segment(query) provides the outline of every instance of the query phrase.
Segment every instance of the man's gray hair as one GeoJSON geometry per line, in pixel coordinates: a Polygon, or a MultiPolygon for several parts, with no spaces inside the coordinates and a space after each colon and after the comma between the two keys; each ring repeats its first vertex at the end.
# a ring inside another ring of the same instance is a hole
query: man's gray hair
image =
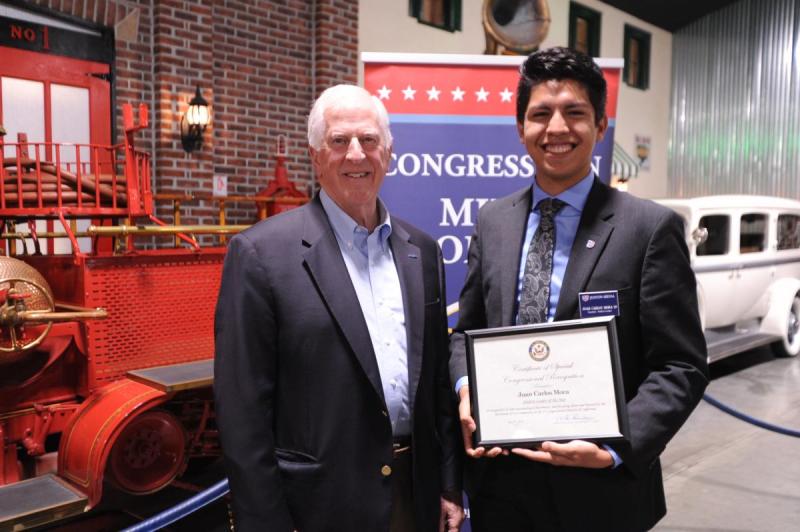
{"type": "Polygon", "coordinates": [[[327,126],[324,115],[326,110],[340,104],[346,105],[359,99],[365,99],[373,105],[377,118],[382,139],[387,147],[391,147],[393,140],[389,126],[389,120],[387,111],[382,102],[376,97],[363,88],[355,85],[339,84],[328,88],[317,98],[308,117],[308,144],[317,151],[322,148],[327,126]]]}

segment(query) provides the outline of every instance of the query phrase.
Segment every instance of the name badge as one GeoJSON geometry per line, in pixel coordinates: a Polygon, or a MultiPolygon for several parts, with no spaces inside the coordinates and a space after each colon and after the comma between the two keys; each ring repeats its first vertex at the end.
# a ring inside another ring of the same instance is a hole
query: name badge
{"type": "Polygon", "coordinates": [[[609,291],[587,292],[579,292],[579,310],[581,318],[585,318],[607,316],[619,316],[619,311],[618,290],[611,290],[609,291]]]}

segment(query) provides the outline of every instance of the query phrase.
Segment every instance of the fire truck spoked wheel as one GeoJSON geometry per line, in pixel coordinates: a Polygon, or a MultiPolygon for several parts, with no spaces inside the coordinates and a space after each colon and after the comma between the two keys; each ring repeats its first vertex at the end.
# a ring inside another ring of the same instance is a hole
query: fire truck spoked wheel
{"type": "Polygon", "coordinates": [[[109,456],[107,470],[111,482],[120,489],[131,494],[140,495],[155,492],[169,484],[181,471],[185,462],[185,450],[186,436],[185,431],[179,419],[171,413],[161,410],[152,410],[140,414],[125,427],[115,442],[109,456]]]}

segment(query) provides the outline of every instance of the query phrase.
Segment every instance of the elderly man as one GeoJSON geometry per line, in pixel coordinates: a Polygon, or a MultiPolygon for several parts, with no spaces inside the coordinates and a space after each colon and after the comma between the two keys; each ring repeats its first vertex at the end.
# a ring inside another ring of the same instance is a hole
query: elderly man
{"type": "Polygon", "coordinates": [[[460,439],[452,392],[449,386],[447,338],[442,260],[435,240],[390,214],[377,195],[390,160],[392,140],[386,110],[377,98],[357,86],[339,85],[325,90],[312,107],[308,122],[309,150],[322,191],[307,205],[259,223],[231,240],[225,263],[216,314],[215,391],[218,421],[231,486],[235,521],[239,530],[281,531],[457,531],[464,516],[460,501],[460,439]]]}

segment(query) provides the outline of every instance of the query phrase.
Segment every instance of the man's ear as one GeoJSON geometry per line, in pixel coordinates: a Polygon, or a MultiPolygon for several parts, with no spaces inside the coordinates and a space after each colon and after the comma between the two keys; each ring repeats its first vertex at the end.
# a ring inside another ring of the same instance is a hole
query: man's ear
{"type": "Polygon", "coordinates": [[[391,157],[392,153],[393,145],[389,145],[385,151],[386,160],[384,162],[385,165],[388,172],[388,170],[391,161],[391,157]]]}
{"type": "Polygon", "coordinates": [[[320,175],[320,165],[318,160],[318,156],[319,152],[309,145],[308,148],[309,155],[315,172],[315,175],[318,176],[320,175]]]}
{"type": "Polygon", "coordinates": [[[598,124],[598,129],[597,134],[596,143],[598,143],[603,139],[608,127],[608,119],[605,115],[598,124]]]}

